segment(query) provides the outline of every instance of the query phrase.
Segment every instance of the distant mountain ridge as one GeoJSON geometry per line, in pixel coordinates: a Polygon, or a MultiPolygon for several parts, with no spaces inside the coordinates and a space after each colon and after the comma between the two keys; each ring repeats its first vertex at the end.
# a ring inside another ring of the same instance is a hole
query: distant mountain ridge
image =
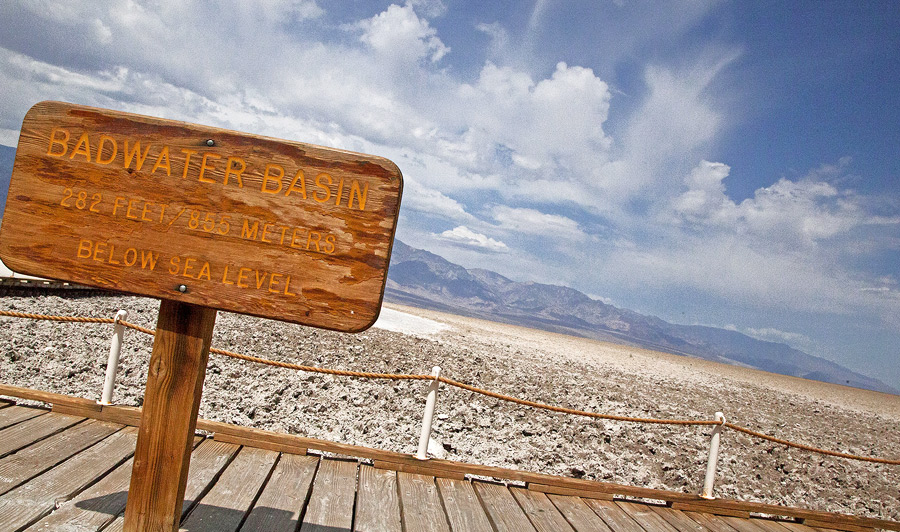
{"type": "Polygon", "coordinates": [[[759,340],[735,331],[712,327],[679,325],[597,301],[574,289],[555,285],[516,282],[489,270],[464,268],[428,251],[413,248],[396,239],[394,244],[386,292],[386,300],[418,307],[444,311],[545,330],[608,341],[758,369],[765,371],[895,394],[899,391],[876,379],[865,376],[823,358],[813,356],[784,344],[759,340]]]}
{"type": "Polygon", "coordinates": [[[0,217],[1,219],[5,208],[7,193],[13,168],[16,148],[0,145],[0,217]]]}

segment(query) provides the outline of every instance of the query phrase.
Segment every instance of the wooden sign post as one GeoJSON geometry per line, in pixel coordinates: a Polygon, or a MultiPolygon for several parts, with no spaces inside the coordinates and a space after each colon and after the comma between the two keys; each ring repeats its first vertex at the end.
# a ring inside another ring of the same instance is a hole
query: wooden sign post
{"type": "Polygon", "coordinates": [[[383,158],[192,124],[56,102],[35,104],[24,119],[0,235],[0,258],[15,271],[161,299],[125,520],[125,530],[177,530],[213,327],[218,309],[346,332],[363,331],[378,319],[402,191],[402,176],[394,164],[383,158]]]}

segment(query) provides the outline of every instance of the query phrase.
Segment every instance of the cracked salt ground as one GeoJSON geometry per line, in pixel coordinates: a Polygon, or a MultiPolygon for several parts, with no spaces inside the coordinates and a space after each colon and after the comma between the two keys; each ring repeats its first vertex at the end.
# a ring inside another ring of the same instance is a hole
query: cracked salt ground
{"type": "MultiPolygon", "coordinates": [[[[447,377],[506,394],[548,403],[632,416],[711,419],[715,411],[724,411],[729,420],[756,430],[824,448],[893,459],[900,455],[900,397],[771,375],[740,368],[392,305],[381,314],[399,325],[349,335],[219,312],[212,345],[245,354],[317,366],[375,372],[428,373],[437,364],[447,377]]],[[[439,394],[431,451],[445,452],[448,459],[658,488],[699,493],[705,469],[708,429],[599,421],[534,410],[443,386],[439,394]]],[[[408,453],[416,451],[426,388],[423,382],[357,380],[264,367],[211,354],[200,412],[203,418],[408,453]]],[[[715,493],[720,496],[896,520],[900,519],[900,467],[860,463],[796,451],[725,430],[715,493]]],[[[95,399],[100,397],[111,335],[110,325],[65,324],[2,317],[0,340],[0,382],[95,399]]],[[[25,312],[112,318],[118,309],[129,310],[128,322],[154,328],[159,302],[135,297],[0,298],[0,308],[25,312]]],[[[127,330],[113,402],[140,406],[152,342],[150,336],[127,330]]]]}

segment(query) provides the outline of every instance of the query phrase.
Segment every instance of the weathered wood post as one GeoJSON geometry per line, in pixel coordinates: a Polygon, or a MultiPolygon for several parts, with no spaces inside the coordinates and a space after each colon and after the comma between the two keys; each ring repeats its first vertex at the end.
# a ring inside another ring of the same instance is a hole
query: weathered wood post
{"type": "Polygon", "coordinates": [[[166,531],[177,530],[180,520],[194,435],[211,340],[217,311],[209,308],[165,300],[161,304],[150,363],[139,432],[126,509],[124,531],[166,531]]]}
{"type": "Polygon", "coordinates": [[[377,319],[383,297],[402,190],[402,177],[397,166],[384,158],[180,122],[58,102],[40,102],[30,109],[23,122],[0,235],[0,258],[14,271],[162,299],[152,353],[125,519],[125,531],[172,531],[178,529],[209,348],[217,309],[345,332],[365,331],[377,319]]]}

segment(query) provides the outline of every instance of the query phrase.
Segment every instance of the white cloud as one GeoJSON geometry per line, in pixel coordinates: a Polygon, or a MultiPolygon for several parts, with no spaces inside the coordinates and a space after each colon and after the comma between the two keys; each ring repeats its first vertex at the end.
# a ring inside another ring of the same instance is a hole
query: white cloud
{"type": "Polygon", "coordinates": [[[402,6],[392,5],[383,12],[369,19],[360,22],[356,25],[363,30],[361,41],[369,46],[381,56],[391,58],[402,64],[414,63],[419,60],[426,59],[431,62],[437,62],[450,51],[436,35],[436,30],[425,20],[418,17],[411,5],[402,6]]]}
{"type": "Polygon", "coordinates": [[[560,215],[546,214],[534,209],[524,208],[514,208],[502,205],[497,205],[490,211],[494,219],[498,223],[500,228],[518,233],[566,239],[581,239],[587,236],[580,228],[577,222],[569,218],[560,215]]]}
{"type": "Polygon", "coordinates": [[[820,241],[848,233],[855,228],[867,225],[887,225],[900,223],[900,219],[873,215],[868,211],[866,198],[846,189],[838,189],[835,185],[816,179],[819,175],[835,173],[838,167],[830,166],[824,167],[797,181],[782,178],[771,186],[758,189],[752,197],[737,204],[727,196],[722,182],[731,170],[727,165],[702,161],[684,180],[687,190],[671,202],[672,213],[684,223],[757,239],[762,242],[790,247],[814,245],[820,241]]]}
{"type": "Polygon", "coordinates": [[[467,212],[460,203],[436,190],[424,187],[415,179],[406,178],[404,184],[404,193],[402,204],[404,208],[432,215],[460,221],[472,220],[473,216],[467,212]]]}
{"type": "Polygon", "coordinates": [[[453,244],[465,247],[473,248],[492,253],[505,253],[509,252],[508,246],[504,243],[475,232],[464,226],[458,226],[451,230],[447,230],[435,236],[439,239],[453,244]]]}

